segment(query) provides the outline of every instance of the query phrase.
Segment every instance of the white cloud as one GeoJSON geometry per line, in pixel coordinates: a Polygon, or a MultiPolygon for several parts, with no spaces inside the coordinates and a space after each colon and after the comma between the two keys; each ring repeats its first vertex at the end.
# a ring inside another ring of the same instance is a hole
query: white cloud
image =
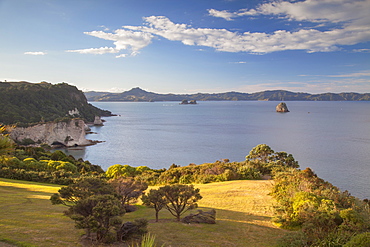
{"type": "Polygon", "coordinates": [[[175,24],[166,17],[162,16],[152,16],[144,18],[146,26],[125,26],[125,28],[161,36],[169,40],[176,41],[180,41],[186,45],[193,45],[211,47],[219,51],[234,52],[265,53],[287,50],[306,50],[309,52],[315,52],[319,51],[324,52],[338,50],[337,45],[351,45],[360,42],[370,40],[370,25],[367,30],[361,29],[357,30],[353,28],[343,29],[336,29],[324,32],[313,29],[302,29],[295,32],[291,32],[283,30],[277,30],[271,34],[254,32],[256,33],[247,32],[241,33],[229,31],[225,29],[195,28],[185,24],[175,24]]]}
{"type": "Polygon", "coordinates": [[[277,1],[261,4],[254,9],[242,9],[235,12],[222,11],[211,9],[207,11],[213,16],[231,20],[241,16],[248,16],[269,15],[291,20],[315,22],[316,27],[334,23],[336,27],[323,31],[314,28],[308,29],[303,28],[297,31],[277,30],[271,33],[255,32],[234,32],[226,29],[194,28],[190,25],[174,23],[165,16],[152,16],[144,18],[145,23],[141,26],[125,26],[112,32],[97,31],[85,32],[85,34],[106,40],[113,41],[114,47],[106,47],[77,50],[69,50],[69,52],[90,53],[94,54],[119,53],[124,49],[129,54],[118,54],[116,58],[137,55],[139,51],[149,45],[155,37],[159,36],[172,41],[179,41],[186,45],[209,47],[218,51],[231,52],[245,52],[255,54],[261,54],[279,51],[292,50],[304,50],[308,52],[327,52],[340,50],[340,46],[357,44],[370,41],[370,0],[306,0],[302,1],[277,1]]]}
{"type": "Polygon", "coordinates": [[[271,1],[268,3],[261,4],[255,9],[243,9],[233,12],[229,12],[225,10],[220,11],[212,9],[208,10],[210,15],[216,17],[220,17],[228,20],[242,16],[273,15],[275,15],[293,20],[317,22],[327,22],[327,21],[336,23],[343,22],[353,22],[367,24],[369,19],[369,12],[370,4],[369,0],[306,0],[304,1],[271,1]]]}
{"type": "Polygon", "coordinates": [[[99,55],[109,53],[116,53],[120,51],[116,49],[111,47],[101,47],[99,48],[92,48],[76,50],[67,50],[67,52],[73,52],[83,54],[97,54],[99,55]]]}
{"type": "Polygon", "coordinates": [[[28,55],[45,55],[48,53],[44,52],[26,52],[23,54],[28,55]]]}
{"type": "MultiPolygon", "coordinates": [[[[77,50],[69,50],[66,52],[75,52],[85,54],[95,54],[118,53],[122,51],[120,50],[125,50],[129,51],[130,55],[133,56],[138,55],[139,51],[151,43],[151,40],[155,37],[149,33],[139,32],[135,32],[130,30],[124,29],[118,29],[111,33],[100,31],[84,32],[84,34],[103,39],[107,40],[114,41],[113,43],[116,47],[110,47],[92,48],[77,50]]],[[[120,54],[115,57],[117,58],[124,57],[128,56],[126,54],[120,54]]]]}
{"type": "MultiPolygon", "coordinates": [[[[305,21],[319,23],[323,26],[328,23],[332,24],[335,23],[339,27],[326,31],[320,31],[313,29],[306,30],[302,29],[296,32],[291,32],[279,30],[269,35],[263,33],[259,35],[258,43],[262,42],[273,47],[277,50],[289,50],[304,49],[310,52],[321,51],[329,51],[336,50],[338,45],[350,45],[370,41],[370,0],[307,0],[303,1],[272,1],[268,3],[261,4],[255,9],[243,9],[233,12],[229,12],[225,10],[220,11],[212,9],[208,11],[211,16],[220,17],[229,20],[242,16],[270,15],[297,21],[305,21]]],[[[274,51],[272,48],[262,47],[264,53],[274,51]]],[[[255,36],[259,33],[257,33],[247,35],[251,37],[255,36]]],[[[251,51],[260,52],[257,47],[251,51]]]]}
{"type": "Polygon", "coordinates": [[[354,49],[353,52],[364,53],[370,53],[370,49],[354,49]]]}
{"type": "Polygon", "coordinates": [[[213,9],[209,9],[208,11],[211,16],[223,18],[229,21],[230,21],[234,18],[237,17],[237,14],[233,13],[231,13],[225,10],[221,11],[220,11],[213,9]]]}

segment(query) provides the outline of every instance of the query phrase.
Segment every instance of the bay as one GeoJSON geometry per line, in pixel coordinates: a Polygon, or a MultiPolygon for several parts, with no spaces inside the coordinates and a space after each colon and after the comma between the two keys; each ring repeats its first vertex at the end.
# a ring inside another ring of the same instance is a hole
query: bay
{"type": "Polygon", "coordinates": [[[298,101],[287,101],[290,113],[275,113],[275,107],[280,102],[262,101],[208,101],[193,105],[181,105],[177,102],[153,102],[149,103],[127,102],[91,102],[94,106],[111,111],[119,116],[105,118],[106,121],[102,127],[92,127],[93,133],[86,138],[105,142],[78,150],[66,150],[71,154],[99,165],[105,170],[110,166],[116,164],[128,164],[132,166],[146,165],[151,168],[168,168],[172,163],[183,166],[191,163],[200,164],[225,159],[232,161],[242,161],[252,148],[259,144],[266,144],[276,151],[284,151],[292,154],[299,163],[301,170],[310,167],[322,178],[360,198],[370,198],[370,102],[298,101]]]}

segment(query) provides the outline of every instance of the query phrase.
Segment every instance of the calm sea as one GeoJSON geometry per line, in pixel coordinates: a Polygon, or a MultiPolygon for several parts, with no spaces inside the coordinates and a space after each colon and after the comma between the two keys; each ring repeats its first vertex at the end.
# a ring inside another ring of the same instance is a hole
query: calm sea
{"type": "Polygon", "coordinates": [[[232,161],[242,161],[252,148],[259,144],[268,144],[273,150],[291,153],[299,163],[301,168],[311,167],[318,175],[343,190],[347,190],[359,198],[370,198],[370,102],[286,102],[290,113],[275,113],[275,107],[280,102],[256,101],[221,102],[201,102],[197,105],[180,105],[176,102],[135,103],[119,102],[91,102],[97,107],[111,111],[119,116],[105,118],[106,122],[103,127],[92,127],[95,134],[87,135],[88,139],[104,141],[105,142],[78,150],[69,150],[70,154],[100,165],[105,169],[114,164],[128,164],[132,166],[146,165],[152,168],[168,168],[172,163],[183,166],[191,163],[200,164],[228,158],[232,161]]]}

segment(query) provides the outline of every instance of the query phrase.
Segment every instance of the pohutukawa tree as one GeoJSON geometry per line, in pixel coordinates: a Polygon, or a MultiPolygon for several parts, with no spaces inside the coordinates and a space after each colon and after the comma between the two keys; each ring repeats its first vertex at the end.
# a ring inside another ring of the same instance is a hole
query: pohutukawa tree
{"type": "Polygon", "coordinates": [[[157,190],[151,189],[148,194],[143,194],[143,195],[141,199],[144,205],[149,206],[147,207],[152,207],[155,209],[156,215],[156,222],[158,222],[159,215],[159,211],[163,209],[163,208],[166,204],[166,201],[163,194],[160,190],[157,190]]]}
{"type": "Polygon", "coordinates": [[[197,202],[203,197],[199,194],[200,190],[192,185],[175,184],[173,185],[168,185],[159,188],[159,191],[163,196],[166,202],[165,206],[168,211],[180,221],[181,215],[191,209],[197,208],[197,202]]]}
{"type": "Polygon", "coordinates": [[[121,177],[119,178],[113,179],[109,181],[111,185],[115,188],[116,192],[120,197],[120,199],[127,212],[132,211],[129,206],[130,202],[133,202],[137,200],[149,186],[145,183],[140,181],[137,181],[132,178],[125,178],[121,177]]]}

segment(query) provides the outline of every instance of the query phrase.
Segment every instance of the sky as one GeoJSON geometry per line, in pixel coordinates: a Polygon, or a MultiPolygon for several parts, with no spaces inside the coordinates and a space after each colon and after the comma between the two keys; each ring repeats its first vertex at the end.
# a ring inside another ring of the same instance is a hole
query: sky
{"type": "Polygon", "coordinates": [[[19,81],[60,83],[65,82],[85,91],[123,92],[135,87],[158,93],[213,93],[234,91],[249,93],[270,90],[286,90],[296,92],[321,93],[330,92],[336,93],[347,92],[365,93],[370,91],[370,0],[182,0],[0,0],[0,81],[19,81]]]}

